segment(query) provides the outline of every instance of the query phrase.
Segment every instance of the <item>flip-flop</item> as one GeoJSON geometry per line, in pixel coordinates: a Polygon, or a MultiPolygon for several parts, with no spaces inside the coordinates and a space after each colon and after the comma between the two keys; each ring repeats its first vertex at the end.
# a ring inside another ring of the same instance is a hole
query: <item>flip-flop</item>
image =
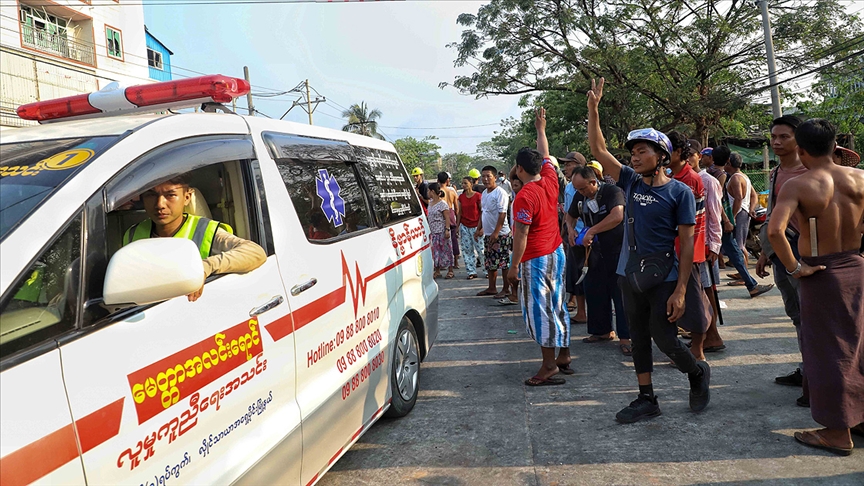
{"type": "Polygon", "coordinates": [[[500,305],[516,305],[520,302],[515,302],[511,301],[508,297],[505,297],[497,301],[500,305]]]}
{"type": "Polygon", "coordinates": [[[726,349],[726,344],[722,344],[718,346],[703,347],[703,352],[707,353],[718,352],[726,349]]]}
{"type": "Polygon", "coordinates": [[[472,280],[477,278],[477,275],[475,274],[471,274],[467,276],[467,280],[472,280]]]}
{"type": "Polygon", "coordinates": [[[567,382],[562,378],[551,377],[544,379],[538,376],[535,376],[531,378],[524,381],[525,385],[537,387],[542,386],[549,386],[562,385],[567,382]]]}
{"type": "Polygon", "coordinates": [[[451,272],[450,272],[443,278],[448,279],[452,279],[454,278],[454,274],[451,272]]]}
{"type": "Polygon", "coordinates": [[[628,344],[619,344],[619,348],[621,349],[623,355],[626,356],[632,356],[632,345],[628,344]]]}
{"type": "Polygon", "coordinates": [[[570,311],[571,312],[576,310],[576,305],[568,304],[567,307],[568,311],[570,311]]]}
{"type": "Polygon", "coordinates": [[[736,280],[727,283],[727,286],[744,286],[747,284],[742,280],[736,280]]]}
{"type": "Polygon", "coordinates": [[[565,364],[567,365],[558,365],[559,372],[562,374],[567,375],[571,375],[575,374],[575,370],[572,369],[569,364],[565,364]]]}
{"type": "Polygon", "coordinates": [[[610,341],[614,339],[615,338],[611,336],[607,337],[600,337],[592,335],[592,336],[587,337],[582,340],[583,343],[593,343],[610,341]]]}
{"type": "Polygon", "coordinates": [[[774,284],[767,284],[765,285],[757,285],[750,293],[750,297],[753,298],[763,294],[769,291],[774,288],[774,284]]]}
{"type": "Polygon", "coordinates": [[[486,289],[476,294],[476,296],[492,296],[496,295],[496,292],[486,289]]]}
{"type": "Polygon", "coordinates": [[[494,295],[494,297],[498,299],[502,298],[506,298],[509,294],[509,293],[500,292],[494,295]]]}
{"type": "Polygon", "coordinates": [[[738,273],[734,273],[732,274],[728,274],[725,276],[729,279],[734,280],[743,280],[740,274],[738,273]]]}
{"type": "Polygon", "coordinates": [[[818,430],[811,431],[797,432],[794,435],[795,440],[803,444],[808,446],[825,450],[843,456],[849,456],[852,452],[853,448],[843,448],[832,446],[826,442],[822,436],[818,432],[818,430]]]}

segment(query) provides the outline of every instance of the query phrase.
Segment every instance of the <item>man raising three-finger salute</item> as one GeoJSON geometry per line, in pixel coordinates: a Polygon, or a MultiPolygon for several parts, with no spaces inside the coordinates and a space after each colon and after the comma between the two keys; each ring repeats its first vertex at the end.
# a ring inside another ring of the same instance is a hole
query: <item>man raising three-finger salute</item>
{"type": "Polygon", "coordinates": [[[608,152],[599,122],[599,103],[603,93],[604,79],[600,78],[588,93],[588,137],[592,154],[626,194],[624,239],[618,267],[624,303],[631,334],[633,360],[639,386],[639,394],[636,400],[615,415],[618,422],[629,423],[660,415],[660,409],[653,391],[652,379],[653,363],[651,339],[672,359],[680,370],[688,375],[690,382],[690,408],[699,412],[708,406],[710,370],[706,362],[697,360],[678,338],[676,321],[684,315],[687,286],[693,264],[696,209],[694,194],[687,185],[666,176],[664,167],[669,164],[673,150],[671,141],[666,135],[652,128],[633,130],[624,145],[630,150],[632,167],[623,166],[608,152]],[[680,260],[675,251],[675,237],[680,239],[680,260]]]}

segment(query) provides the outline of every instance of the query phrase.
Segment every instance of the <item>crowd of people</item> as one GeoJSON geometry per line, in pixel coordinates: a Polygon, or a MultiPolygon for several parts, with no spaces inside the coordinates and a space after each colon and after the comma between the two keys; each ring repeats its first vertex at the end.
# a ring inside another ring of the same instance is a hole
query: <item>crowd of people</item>
{"type": "Polygon", "coordinates": [[[437,277],[446,269],[451,279],[461,251],[469,280],[477,278],[481,263],[489,285],[476,295],[493,297],[502,305],[520,305],[527,332],[540,346],[542,362],[536,374],[524,382],[528,386],[562,385],[574,371],[570,365],[571,325],[587,323],[587,344],[619,339],[619,350],[633,360],[639,390],[636,399],[616,414],[618,422],[631,423],[661,414],[652,383],[652,341],[689,380],[689,405],[694,412],[705,410],[711,399],[711,369],[704,354],[727,349],[717,327],[720,304],[717,295],[721,265],[736,268],[727,284],[745,286],[751,299],[777,287],[797,333],[802,361],[794,372],[775,378],[777,384],[803,387],[798,405],[811,407],[812,417],[826,428],[794,434],[797,441],[847,456],[852,450],[851,434],[864,434],[864,171],[855,168],[861,159],[854,151],[837,146],[835,128],[827,120],[782,116],[771,124],[771,147],[781,163],[769,175],[767,222],[762,228],[761,249],[754,271],[761,279],[773,274],[774,283],[762,285],[749,273],[746,240],[759,198],[742,168],[742,157],[725,146],[707,147],[677,131],[666,133],[650,128],[631,131],[625,143],[631,158],[624,164],[610,153],[601,130],[599,108],[605,83],[601,78],[588,93],[588,140],[593,161],[574,151],[558,159],[549,154],[544,108],[536,109],[537,148],[521,148],[509,175],[489,165],[461,180],[462,194],[456,193],[446,172],[437,175],[437,183],[425,184],[421,170],[414,169],[417,192],[428,211],[437,277]]]}

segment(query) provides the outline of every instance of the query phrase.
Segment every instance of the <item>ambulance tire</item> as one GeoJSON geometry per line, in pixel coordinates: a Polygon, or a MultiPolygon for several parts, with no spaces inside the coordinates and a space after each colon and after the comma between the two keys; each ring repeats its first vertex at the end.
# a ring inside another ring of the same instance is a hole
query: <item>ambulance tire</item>
{"type": "Polygon", "coordinates": [[[397,418],[405,416],[413,409],[418,395],[420,364],[419,346],[416,332],[412,323],[407,317],[403,317],[396,335],[393,345],[393,357],[390,372],[391,404],[384,417],[397,418]]]}

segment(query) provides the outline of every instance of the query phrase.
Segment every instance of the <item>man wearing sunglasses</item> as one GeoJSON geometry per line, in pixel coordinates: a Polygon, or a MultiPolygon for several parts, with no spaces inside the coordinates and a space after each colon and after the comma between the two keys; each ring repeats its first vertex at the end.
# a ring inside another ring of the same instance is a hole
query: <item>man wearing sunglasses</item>
{"type": "Polygon", "coordinates": [[[599,105],[603,92],[603,78],[588,91],[588,136],[592,154],[626,194],[625,234],[617,271],[620,282],[631,335],[633,360],[639,386],[639,395],[629,406],[618,412],[615,419],[622,423],[630,423],[661,414],[652,383],[653,362],[651,340],[674,361],[678,369],[687,374],[690,382],[690,408],[697,412],[704,410],[710,401],[710,369],[706,361],[697,361],[677,336],[677,322],[684,314],[686,293],[694,258],[694,228],[696,221],[696,203],[692,192],[688,186],[667,176],[663,168],[670,160],[673,146],[666,135],[653,129],[644,129],[631,132],[625,145],[630,150],[632,167],[623,166],[608,150],[600,128],[599,105]],[[675,254],[675,237],[680,239],[680,254],[675,254]],[[653,273],[644,271],[647,267],[656,269],[653,273]]]}

